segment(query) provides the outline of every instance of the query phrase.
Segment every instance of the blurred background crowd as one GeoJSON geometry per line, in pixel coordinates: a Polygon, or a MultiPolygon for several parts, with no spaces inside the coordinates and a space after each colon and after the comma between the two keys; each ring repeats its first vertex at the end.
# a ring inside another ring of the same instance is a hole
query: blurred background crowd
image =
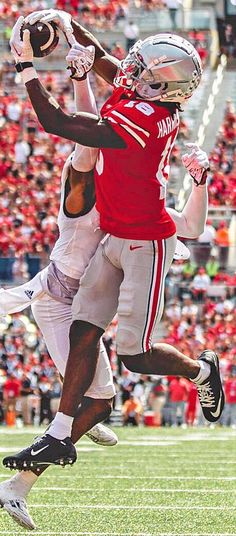
{"type": "MultiPolygon", "coordinates": [[[[203,234],[196,241],[185,241],[192,253],[189,261],[178,260],[173,263],[167,278],[165,315],[155,338],[177,346],[180,350],[195,359],[204,348],[212,348],[219,353],[226,394],[226,407],[220,423],[236,427],[236,272],[236,116],[234,98],[229,97],[221,105],[222,111],[210,150],[209,195],[209,217],[203,234]]],[[[38,122],[9,55],[8,42],[11,27],[19,14],[52,6],[52,2],[36,0],[29,3],[22,0],[17,2],[0,2],[0,35],[4,48],[0,73],[0,286],[10,286],[27,281],[48,263],[49,253],[58,235],[57,218],[59,202],[61,169],[66,158],[72,149],[72,143],[45,133],[38,122]]],[[[24,313],[0,319],[0,423],[4,425],[23,425],[48,423],[57,410],[61,391],[60,380],[48,353],[41,335],[28,308],[24,313]]],[[[183,426],[203,424],[198,405],[195,386],[185,379],[139,376],[124,369],[118,361],[115,348],[116,318],[103,336],[112,366],[117,393],[111,422],[115,424],[183,426]]],[[[169,30],[176,29],[182,20],[184,2],[173,0],[136,0],[131,7],[127,0],[91,1],[87,2],[58,0],[54,6],[71,11],[85,26],[105,32],[118,27],[120,32],[106,41],[103,34],[104,46],[121,60],[128,49],[139,37],[141,25],[137,13],[143,15],[165,13],[169,18],[169,30]]],[[[209,52],[212,46],[212,35],[209,28],[187,27],[184,34],[196,45],[205,66],[203,82],[195,101],[181,115],[180,131],[176,145],[172,153],[168,205],[178,208],[178,198],[184,176],[181,160],[185,141],[196,140],[197,108],[204,110],[207,89],[212,81],[209,52]]],[[[40,76],[47,88],[56,97],[62,108],[70,112],[74,111],[72,88],[63,64],[51,69],[42,60],[40,76]]],[[[219,49],[232,59],[235,54],[235,36],[231,35],[229,21],[218,18],[216,23],[221,27],[219,49]]],[[[111,92],[111,87],[92,73],[91,82],[99,109],[111,92]]]]}

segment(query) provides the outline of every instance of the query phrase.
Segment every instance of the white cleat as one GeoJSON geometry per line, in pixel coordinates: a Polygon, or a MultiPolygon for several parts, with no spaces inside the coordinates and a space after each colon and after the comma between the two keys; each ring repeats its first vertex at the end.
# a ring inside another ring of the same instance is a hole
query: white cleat
{"type": "Polygon", "coordinates": [[[100,423],[98,424],[97,424],[90,430],[85,434],[88,437],[94,442],[99,445],[106,446],[113,446],[117,444],[118,442],[118,438],[116,434],[109,428],[100,423]]]}
{"type": "Polygon", "coordinates": [[[4,508],[7,512],[14,520],[19,525],[26,529],[30,530],[34,530],[36,527],[27,509],[27,504],[24,497],[20,495],[16,488],[14,481],[10,480],[0,483],[0,508],[4,508]]]}

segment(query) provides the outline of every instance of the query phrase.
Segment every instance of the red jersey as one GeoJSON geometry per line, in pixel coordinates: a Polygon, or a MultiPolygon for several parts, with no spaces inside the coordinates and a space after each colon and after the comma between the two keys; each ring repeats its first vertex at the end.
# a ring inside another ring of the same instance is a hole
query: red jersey
{"type": "Polygon", "coordinates": [[[115,131],[123,138],[128,147],[121,149],[104,148],[99,151],[95,173],[97,208],[100,214],[100,221],[101,229],[108,233],[121,238],[143,240],[156,240],[171,237],[176,231],[175,224],[165,209],[166,188],[169,170],[169,157],[178,131],[179,117],[177,109],[172,113],[164,106],[151,102],[128,98],[129,93],[120,89],[116,90],[109,100],[105,103],[101,111],[102,118],[107,120],[115,131]]]}
{"type": "Polygon", "coordinates": [[[228,378],[225,382],[224,389],[225,387],[226,402],[229,404],[236,404],[236,378],[228,378]]]}

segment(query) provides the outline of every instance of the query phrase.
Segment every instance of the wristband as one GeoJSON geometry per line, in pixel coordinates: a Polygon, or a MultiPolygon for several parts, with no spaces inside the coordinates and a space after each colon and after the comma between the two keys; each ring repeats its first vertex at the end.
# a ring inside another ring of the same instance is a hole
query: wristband
{"type": "Polygon", "coordinates": [[[33,63],[29,61],[25,62],[20,63],[22,62],[20,62],[16,63],[15,66],[17,72],[20,73],[25,69],[31,67],[33,67],[33,63]]]}
{"type": "Polygon", "coordinates": [[[209,168],[205,169],[203,169],[202,175],[200,180],[198,183],[194,177],[193,176],[193,180],[196,186],[205,185],[207,180],[208,172],[209,168]]]}

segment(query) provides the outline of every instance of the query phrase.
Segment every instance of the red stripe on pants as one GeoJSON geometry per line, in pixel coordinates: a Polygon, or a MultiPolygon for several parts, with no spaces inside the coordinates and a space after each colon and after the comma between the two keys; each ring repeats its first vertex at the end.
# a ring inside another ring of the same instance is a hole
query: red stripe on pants
{"type": "Polygon", "coordinates": [[[156,316],[158,304],[159,304],[159,299],[160,291],[162,284],[162,278],[163,256],[163,245],[162,240],[158,240],[160,241],[156,241],[158,253],[157,251],[158,256],[157,261],[158,262],[157,269],[156,280],[152,282],[155,285],[152,303],[151,306],[151,312],[150,321],[147,327],[147,333],[145,345],[145,349],[147,352],[150,348],[150,339],[152,332],[156,316]]]}

